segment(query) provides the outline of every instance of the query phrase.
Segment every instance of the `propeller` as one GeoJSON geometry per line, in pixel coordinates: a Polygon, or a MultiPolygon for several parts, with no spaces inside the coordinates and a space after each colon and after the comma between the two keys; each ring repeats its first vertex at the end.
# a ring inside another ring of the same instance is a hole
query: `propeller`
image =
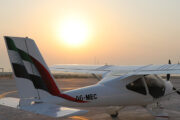
{"type": "MultiPolygon", "coordinates": [[[[170,74],[167,74],[167,81],[169,81],[171,76],[170,74]]],[[[168,64],[171,64],[171,60],[169,58],[168,64]]]]}
{"type": "Polygon", "coordinates": [[[176,91],[178,90],[174,87],[173,86],[173,90],[175,90],[177,94],[179,94],[180,96],[180,91],[176,91]]]}

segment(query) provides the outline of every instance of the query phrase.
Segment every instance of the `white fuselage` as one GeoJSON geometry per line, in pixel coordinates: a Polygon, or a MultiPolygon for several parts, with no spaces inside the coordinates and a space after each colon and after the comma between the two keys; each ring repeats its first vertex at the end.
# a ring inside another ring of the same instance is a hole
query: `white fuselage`
{"type": "Polygon", "coordinates": [[[157,85],[153,86],[155,84],[153,83],[149,85],[148,80],[145,79],[151,79],[150,81],[152,81],[151,76],[146,78],[142,77],[142,79],[136,78],[132,78],[119,80],[117,80],[121,78],[113,78],[115,79],[101,81],[94,85],[89,86],[78,89],[68,91],[64,92],[64,93],[77,99],[78,100],[87,101],[83,103],[79,103],[70,101],[60,98],[56,97],[53,101],[57,104],[65,106],[78,107],[88,107],[109,106],[122,106],[141,105],[145,105],[150,104],[158,100],[159,98],[164,99],[166,95],[172,92],[173,91],[171,82],[164,80],[159,77],[155,75],[151,75],[155,80],[153,81],[157,82],[157,85]]]}

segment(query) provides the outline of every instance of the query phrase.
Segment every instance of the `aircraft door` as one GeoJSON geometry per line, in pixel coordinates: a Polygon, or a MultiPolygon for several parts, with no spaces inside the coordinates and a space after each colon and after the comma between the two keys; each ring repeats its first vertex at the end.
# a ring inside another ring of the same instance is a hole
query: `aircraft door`
{"type": "Polygon", "coordinates": [[[130,99],[135,99],[133,100],[137,102],[138,100],[139,104],[141,104],[139,103],[145,104],[149,103],[153,101],[153,98],[148,94],[149,92],[148,93],[148,88],[145,81],[144,77],[143,76],[139,78],[130,82],[130,81],[126,84],[126,88],[129,90],[134,92],[138,94],[131,94],[131,96],[132,98],[130,99]]]}
{"type": "Polygon", "coordinates": [[[149,75],[144,77],[146,84],[147,85],[149,94],[155,99],[160,97],[164,95],[165,93],[165,84],[163,80],[159,77],[156,75],[149,75]]]}

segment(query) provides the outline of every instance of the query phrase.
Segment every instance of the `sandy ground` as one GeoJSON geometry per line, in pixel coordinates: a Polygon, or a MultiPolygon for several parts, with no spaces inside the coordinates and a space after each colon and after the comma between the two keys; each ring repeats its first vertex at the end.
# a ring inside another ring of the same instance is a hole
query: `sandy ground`
{"type": "MultiPolygon", "coordinates": [[[[88,109],[89,111],[88,113],[82,116],[74,116],[66,118],[53,118],[45,116],[35,114],[19,110],[16,109],[3,106],[0,106],[0,120],[41,120],[39,119],[48,120],[60,120],[58,119],[65,120],[112,120],[112,119],[106,112],[106,108],[95,108],[97,107],[89,108],[82,108],[84,109],[88,109]]],[[[154,118],[144,109],[140,107],[127,107],[125,108],[119,112],[118,118],[114,120],[153,120],[154,118]]],[[[85,86],[94,84],[98,81],[97,80],[92,78],[86,79],[81,78],[78,78],[74,79],[56,79],[60,87],[63,91],[68,90],[69,90],[85,86]]],[[[180,118],[180,96],[179,96],[175,93],[169,101],[162,102],[170,116],[170,120],[179,120],[180,118]]],[[[15,81],[8,78],[0,78],[0,97],[10,96],[13,97],[18,97],[18,96],[15,85],[15,81]]],[[[171,80],[175,86],[180,88],[180,80],[176,79],[171,80]]]]}

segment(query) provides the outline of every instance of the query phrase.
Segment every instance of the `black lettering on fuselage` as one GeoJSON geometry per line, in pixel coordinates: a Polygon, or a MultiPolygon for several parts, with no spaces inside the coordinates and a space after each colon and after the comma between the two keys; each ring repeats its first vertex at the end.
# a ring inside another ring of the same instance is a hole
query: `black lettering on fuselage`
{"type": "Polygon", "coordinates": [[[86,94],[83,98],[83,95],[76,96],[76,100],[93,100],[97,99],[97,94],[86,94]]]}

